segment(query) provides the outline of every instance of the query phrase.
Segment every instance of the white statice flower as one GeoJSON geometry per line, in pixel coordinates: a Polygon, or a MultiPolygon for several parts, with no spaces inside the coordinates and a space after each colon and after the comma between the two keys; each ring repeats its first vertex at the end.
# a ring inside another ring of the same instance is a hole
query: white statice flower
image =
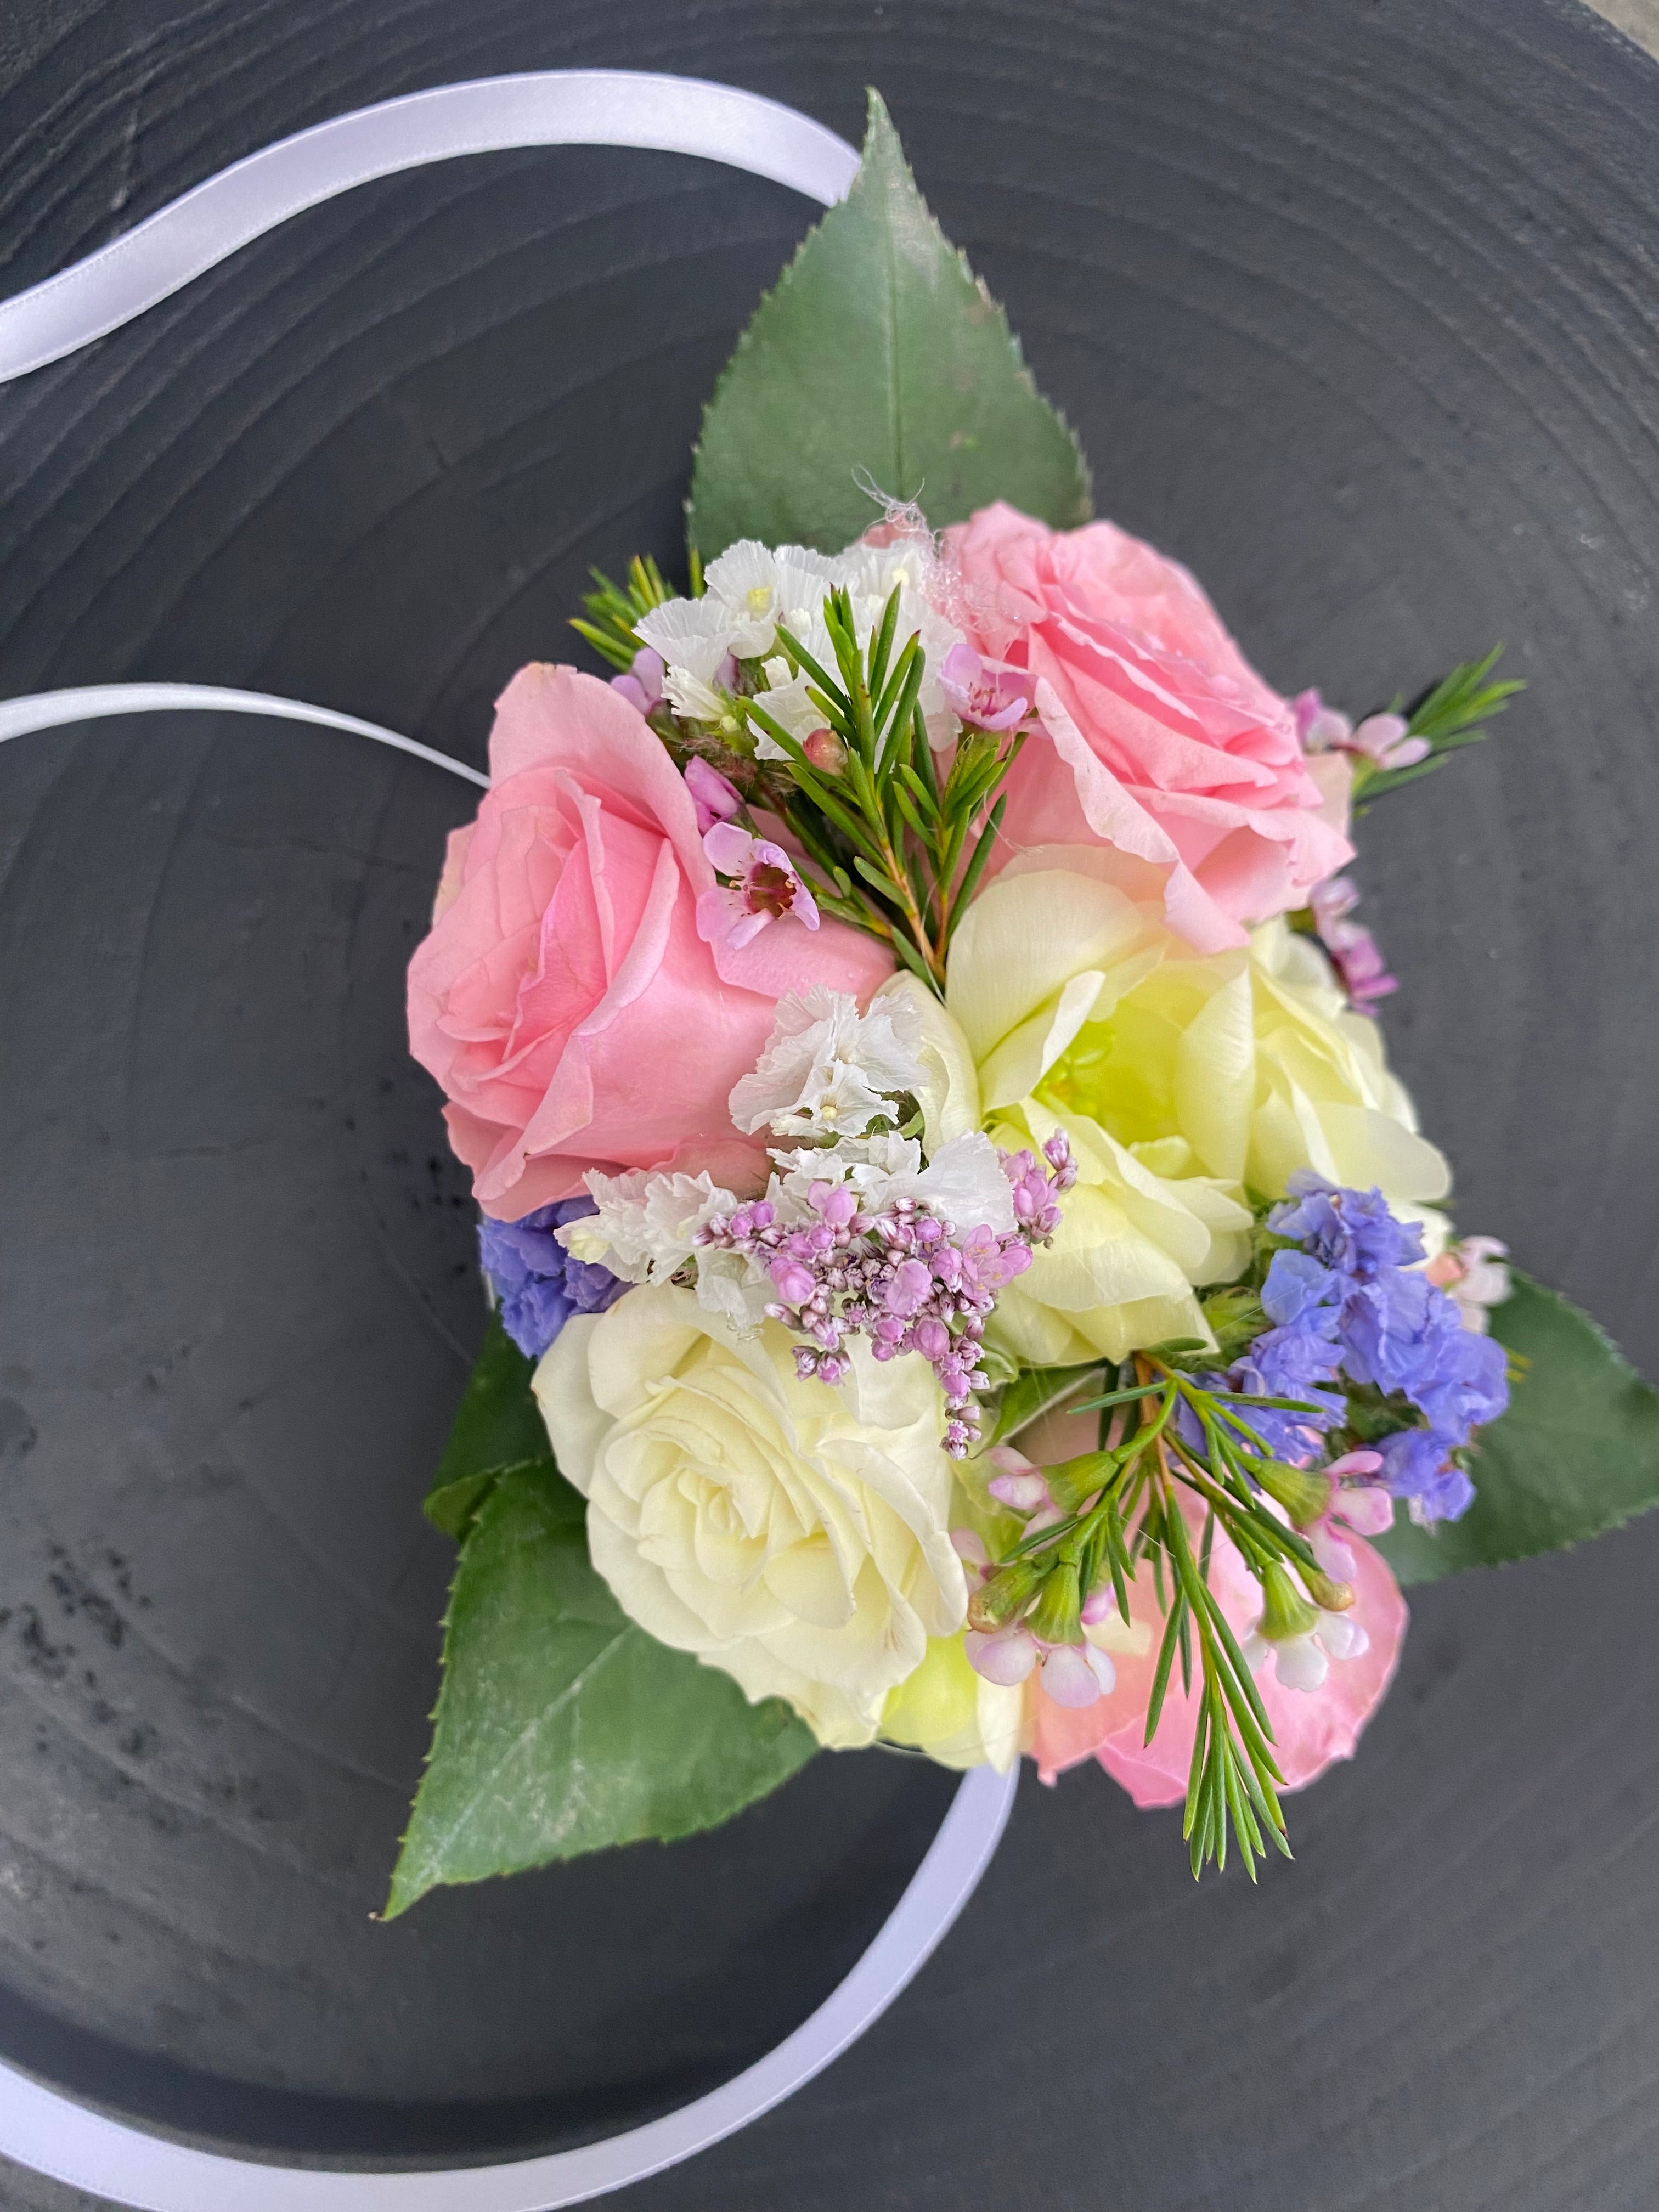
{"type": "Polygon", "coordinates": [[[705,596],[699,599],[671,599],[648,611],[635,624],[636,635],[661,655],[668,672],[693,678],[706,686],[711,684],[727,653],[732,652],[738,626],[732,611],[720,602],[705,596]]]}
{"type": "MultiPolygon", "coordinates": [[[[825,722],[823,710],[809,696],[810,678],[804,672],[792,677],[788,661],[781,654],[766,660],[762,666],[767,685],[755,695],[757,703],[801,744],[825,722]]],[[[757,729],[757,754],[762,759],[784,759],[789,756],[764,727],[757,729]]]]}
{"type": "Polygon", "coordinates": [[[732,1193],[714,1183],[706,1170],[696,1175],[635,1170],[613,1177],[594,1170],[585,1180],[599,1212],[568,1222],[556,1231],[559,1242],[578,1260],[600,1264],[622,1279],[635,1283],[667,1281],[689,1261],[696,1247],[697,1232],[717,1216],[734,1211],[740,1201],[732,1193]]]}
{"type": "Polygon", "coordinates": [[[705,570],[705,604],[712,602],[720,609],[738,659],[759,659],[771,653],[780,623],[806,644],[805,629],[821,617],[822,602],[830,590],[847,580],[843,557],[830,558],[795,544],[772,549],[755,540],[741,540],[728,548],[705,570]]]}
{"type": "Polygon", "coordinates": [[[933,1214],[951,1223],[959,1237],[983,1225],[1000,1236],[1012,1235],[1017,1226],[1012,1188],[1003,1170],[997,1147],[985,1133],[975,1132],[951,1139],[938,1150],[912,1184],[894,1189],[894,1197],[909,1196],[927,1204],[933,1214]]]}
{"type": "Polygon", "coordinates": [[[714,1182],[707,1170],[694,1176],[680,1172],[632,1170],[613,1177],[592,1171],[585,1180],[599,1211],[565,1224],[555,1233],[566,1249],[579,1260],[596,1262],[635,1285],[670,1282],[696,1256],[696,1295],[704,1310],[724,1317],[738,1334],[746,1336],[760,1325],[774,1292],[763,1271],[746,1255],[698,1245],[698,1232],[712,1220],[738,1208],[736,1194],[714,1182]]]}
{"type": "Polygon", "coordinates": [[[927,665],[919,699],[932,745],[940,750],[954,739],[959,725],[939,683],[939,672],[951,646],[963,641],[963,632],[943,611],[940,565],[930,536],[920,530],[878,548],[858,542],[840,556],[848,566],[847,587],[854,600],[855,631],[863,645],[878,629],[895,585],[902,591],[894,637],[896,650],[914,634],[919,634],[927,665]]]}
{"type": "Polygon", "coordinates": [[[902,1186],[914,1186],[925,1168],[921,1144],[890,1132],[873,1135],[843,1138],[832,1146],[774,1149],[770,1155],[779,1170],[766,1194],[785,1220],[812,1218],[811,1194],[813,1184],[848,1185],[855,1192],[861,1211],[872,1213],[886,1210],[902,1186]]]}
{"type": "Polygon", "coordinates": [[[921,1144],[891,1132],[842,1139],[832,1146],[773,1151],[771,1156],[781,1170],[768,1194],[784,1217],[811,1215],[811,1192],[814,1183],[848,1184],[855,1192],[863,1212],[886,1212],[901,1199],[925,1205],[960,1237],[983,1225],[999,1235],[1012,1234],[1016,1225],[1012,1190],[994,1144],[981,1132],[965,1133],[948,1140],[925,1163],[921,1144]]]}
{"type": "Polygon", "coordinates": [[[889,1002],[861,1016],[853,996],[814,985],[804,994],[791,994],[779,1002],[776,1025],[754,1073],[740,1079],[730,1095],[729,1108],[735,1127],[750,1134],[768,1126],[780,1135],[861,1136],[873,1120],[890,1115],[893,1101],[927,1079],[919,1056],[920,1024],[908,1003],[889,1002]]]}
{"type": "Polygon", "coordinates": [[[713,686],[685,670],[670,667],[665,671],[663,690],[673,712],[683,720],[737,730],[738,726],[729,700],[713,686]]]}
{"type": "MultiPolygon", "coordinates": [[[[823,600],[833,589],[843,586],[849,593],[857,641],[867,648],[896,586],[901,592],[895,635],[896,650],[919,633],[927,666],[919,696],[931,740],[937,749],[950,744],[958,728],[938,678],[944,657],[963,634],[943,610],[942,572],[931,538],[921,528],[879,548],[859,541],[831,557],[794,544],[771,549],[755,540],[738,541],[708,566],[702,598],[666,601],[641,617],[637,635],[664,658],[664,691],[675,712],[688,720],[717,724],[732,711],[714,680],[727,653],[744,662],[762,661],[765,684],[756,696],[769,714],[800,741],[823,723],[823,712],[807,698],[808,677],[792,672],[776,635],[784,628],[827,671],[835,673],[835,657],[823,618],[823,600]]],[[[783,758],[782,748],[762,732],[757,747],[762,758],[783,758]]]]}

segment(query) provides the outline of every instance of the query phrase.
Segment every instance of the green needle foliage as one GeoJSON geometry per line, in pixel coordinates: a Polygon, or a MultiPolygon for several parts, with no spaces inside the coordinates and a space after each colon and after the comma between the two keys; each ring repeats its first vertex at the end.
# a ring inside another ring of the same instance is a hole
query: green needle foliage
{"type": "Polygon", "coordinates": [[[779,629],[776,642],[794,675],[804,673],[833,744],[820,750],[834,765],[816,764],[803,744],[752,697],[738,702],[750,724],[782,749],[796,787],[787,817],[818,872],[812,888],[820,907],[887,941],[902,962],[941,995],[951,936],[978,884],[999,830],[1005,802],[995,796],[1024,742],[1024,734],[964,731],[941,783],[917,698],[926,666],[918,635],[894,651],[900,591],[896,587],[866,646],[858,643],[850,599],[842,589],[830,593],[823,610],[837,667],[832,674],[787,629],[779,629]]]}
{"type": "MultiPolygon", "coordinates": [[[[1523,680],[1490,680],[1504,648],[1500,642],[1481,660],[1458,665],[1420,699],[1407,716],[1407,736],[1425,740],[1432,749],[1428,757],[1408,768],[1378,770],[1362,759],[1355,762],[1354,796],[1370,800],[1426,776],[1443,766],[1452,752],[1490,736],[1489,724],[1525,686],[1523,680]]],[[[1398,700],[1389,711],[1402,711],[1398,700]]]]}
{"type": "Polygon", "coordinates": [[[989,1632],[1022,1622],[1047,1642],[1081,1641],[1077,1607],[1093,1591],[1109,1587],[1124,1624],[1131,1622],[1127,1585],[1147,1566],[1164,1623],[1152,1679],[1144,1740],[1152,1741],[1177,1668],[1184,1693],[1198,1692],[1198,1711],[1184,1826],[1195,1876],[1209,1861],[1224,1868],[1231,1835],[1252,1879],[1268,1844],[1289,1856],[1270,1719],[1237,1640],[1209,1585],[1214,1529],[1222,1528],[1264,1589],[1262,1632],[1269,1638],[1304,1633],[1318,1618],[1316,1609],[1345,1610],[1353,1594],[1322,1574],[1296,1522],[1312,1523],[1328,1504],[1329,1482],[1274,1463],[1246,1418],[1249,1409],[1266,1406],[1313,1413],[1297,1401],[1260,1398],[1201,1384],[1171,1362],[1191,1346],[1137,1356],[1127,1380],[1090,1398],[1067,1395],[1065,1370],[1054,1376],[1051,1400],[1076,1413],[1134,1408],[1134,1427],[1125,1438],[1047,1471],[1049,1492],[1063,1518],[1004,1545],[999,1565],[969,1606],[973,1626],[989,1632]],[[1196,1553],[1179,1498],[1183,1490],[1204,1503],[1203,1533],[1196,1553]],[[1263,1500],[1276,1498],[1291,1512],[1289,1526],[1263,1500]],[[1194,1426],[1205,1439],[1200,1451],[1187,1440],[1194,1426]]]}

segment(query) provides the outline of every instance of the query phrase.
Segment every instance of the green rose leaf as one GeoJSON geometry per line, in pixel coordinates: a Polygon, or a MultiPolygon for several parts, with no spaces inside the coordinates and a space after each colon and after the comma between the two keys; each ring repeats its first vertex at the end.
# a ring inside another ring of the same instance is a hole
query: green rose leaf
{"type": "Polygon", "coordinates": [[[688,506],[688,538],[706,562],[744,537],[837,551],[878,519],[860,479],[899,499],[918,499],[936,530],[1000,497],[1059,528],[1080,525],[1091,515],[1089,473],[1075,436],[1037,391],[1003,313],[934,222],[915,186],[882,99],[872,90],[862,165],[846,201],[823,218],[757,310],[706,409],[688,506]]]}
{"type": "Polygon", "coordinates": [[[441,1489],[459,1478],[486,1469],[551,1455],[545,1429],[530,1384],[536,1364],[520,1352],[506,1333],[498,1313],[491,1313],[483,1346],[466,1383],[434,1480],[434,1489],[441,1489]]]}
{"type": "Polygon", "coordinates": [[[1401,1517],[1377,1545],[1402,1584],[1424,1582],[1465,1568],[1529,1557],[1595,1536],[1659,1503],[1659,1394],[1644,1382],[1595,1322],[1568,1301],[1516,1273],[1512,1294],[1492,1316],[1492,1335],[1529,1364],[1512,1389],[1510,1410],[1481,1434],[1474,1503],[1460,1520],[1423,1530],[1401,1517]]]}
{"type": "Polygon", "coordinates": [[[549,1463],[499,1472],[476,1515],[460,1556],[446,1619],[444,1669],[431,1751],[393,1876],[385,1917],[396,1917],[435,1885],[474,1881],[644,1838],[669,1839],[720,1824],[788,1778],[816,1750],[812,1735],[780,1700],[750,1706],[732,1679],[654,1641],[625,1617],[587,1558],[583,1500],[549,1463]]]}

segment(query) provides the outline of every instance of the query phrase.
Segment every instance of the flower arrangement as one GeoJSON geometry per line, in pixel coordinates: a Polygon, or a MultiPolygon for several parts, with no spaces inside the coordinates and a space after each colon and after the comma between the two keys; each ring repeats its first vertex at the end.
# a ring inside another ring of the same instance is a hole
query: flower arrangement
{"type": "Polygon", "coordinates": [[[1352,1751],[1392,1675],[1407,1619],[1401,1583],[1591,1535],[1659,1496],[1659,1404],[1590,1322],[1449,1220],[1449,1171],[1388,1065],[1373,1009],[1396,985],[1353,908],[1352,816],[1477,740],[1516,690],[1487,657],[1358,722],[1262,681],[1188,571],[1089,511],[1088,471],[988,298],[931,221],[875,96],[861,173],[758,311],[708,409],[691,484],[688,590],[674,592],[649,558],[595,587],[574,626],[612,675],[533,665],[501,697],[477,819],[452,836],[428,934],[409,969],[410,1045],[443,1090],[451,1143],[473,1175],[492,1321],[426,1509],[460,1543],[433,1748],[392,1887],[394,1912],[430,1887],[726,1820],[823,1747],[908,1746],[952,1768],[1033,1757],[1044,1780],[1092,1757],[1145,1806],[1182,1802],[1193,1868],[1289,1849],[1281,1798],[1352,1751]]]}

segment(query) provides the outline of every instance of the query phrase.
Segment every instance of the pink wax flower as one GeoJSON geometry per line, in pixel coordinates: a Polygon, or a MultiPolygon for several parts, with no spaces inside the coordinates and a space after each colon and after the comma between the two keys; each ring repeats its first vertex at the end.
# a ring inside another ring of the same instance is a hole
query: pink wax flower
{"type": "Polygon", "coordinates": [[[1401,769],[1416,765],[1429,756],[1431,747],[1426,739],[1409,736],[1406,719],[1389,712],[1365,718],[1356,728],[1344,714],[1326,706],[1316,688],[1299,694],[1291,703],[1304,749],[1311,755],[1338,751],[1364,757],[1380,769],[1401,769]]]}
{"type": "Polygon", "coordinates": [[[1170,926],[1204,953],[1244,944],[1248,925],[1304,904],[1310,890],[1352,856],[1334,817],[1345,797],[1309,772],[1291,706],[1251,670],[1188,572],[1108,522],[1058,533],[1000,501],[945,532],[945,564],[975,649],[1028,675],[1043,738],[1029,743],[1010,777],[1002,841],[1009,852],[1049,845],[1105,847],[1125,889],[1136,897],[1161,896],[1170,926]]]}
{"type": "Polygon", "coordinates": [[[665,664],[661,655],[647,646],[635,654],[630,670],[611,679],[611,688],[643,714],[648,714],[663,699],[665,664]]]}
{"type": "Polygon", "coordinates": [[[1309,902],[1316,932],[1329,955],[1339,978],[1357,1011],[1369,1012],[1376,1001],[1398,989],[1398,981],[1388,971],[1375,936],[1367,927],[1350,919],[1360,896],[1350,878],[1337,877],[1315,887],[1309,902]]]}
{"type": "Polygon", "coordinates": [[[695,756],[687,760],[684,773],[685,784],[692,797],[699,834],[703,836],[718,823],[731,821],[742,807],[742,798],[728,780],[702,758],[695,756]]]}
{"type": "Polygon", "coordinates": [[[758,839],[731,822],[717,822],[703,835],[703,851],[714,869],[736,881],[708,888],[697,898],[697,930],[705,941],[740,949],[748,945],[771,922],[789,915],[813,933],[821,926],[817,905],[786,850],[772,842],[758,839]]]}
{"type": "Polygon", "coordinates": [[[874,940],[841,924],[770,932],[760,944],[706,943],[697,933],[697,902],[716,885],[686,784],[640,713],[604,682],[568,667],[535,665],[520,672],[501,696],[489,742],[492,781],[474,823],[452,834],[431,931],[410,963],[408,1004],[411,1050],[447,1092],[449,1132],[485,1212],[508,1221],[580,1189],[585,1173],[675,1164],[694,1172],[737,1146],[726,1099],[769,1041],[781,997],[817,983],[866,1000],[893,967],[874,940]]]}
{"type": "Polygon", "coordinates": [[[1478,1334],[1487,1332],[1489,1309],[1505,1301],[1511,1289],[1510,1271],[1504,1261],[1509,1248],[1500,1239],[1474,1235],[1453,1244],[1430,1263],[1425,1272],[1430,1282],[1451,1295],[1465,1328],[1478,1334]]]}
{"type": "Polygon", "coordinates": [[[1030,712],[1034,680],[1026,671],[985,661],[971,646],[959,642],[950,648],[940,666],[939,680],[946,698],[963,723],[987,732],[1004,732],[1016,728],[1030,712]]]}
{"type": "MultiPolygon", "coordinates": [[[[1182,1689],[1178,1668],[1169,1684],[1158,1729],[1150,1747],[1142,1741],[1164,1620],[1149,1571],[1145,1568],[1128,1589],[1133,1631],[1115,1632],[1111,1615],[1094,1633],[1106,1644],[1116,1664],[1116,1689],[1086,1707],[1063,1706],[1045,1694],[1039,1680],[1030,1692],[1033,1747],[1042,1780],[1051,1783],[1061,1771],[1092,1755],[1142,1808],[1180,1803],[1186,1795],[1199,1699],[1182,1689]]],[[[1289,1688],[1273,1665],[1264,1665],[1255,1680],[1273,1727],[1275,1758],[1289,1790],[1306,1786],[1337,1759],[1349,1757],[1391,1680],[1408,1618],[1404,1599],[1381,1555],[1358,1536],[1352,1538],[1354,1606],[1347,1613],[1321,1616],[1320,1640],[1330,1625],[1329,1664],[1316,1690],[1289,1688]],[[1353,1656],[1337,1657],[1337,1645],[1353,1656]]],[[[1212,1542],[1211,1586],[1241,1644],[1249,1636],[1261,1612],[1261,1589],[1218,1527],[1212,1542]]],[[[1184,1492],[1180,1501],[1196,1547],[1205,1509],[1184,1492]]]]}

